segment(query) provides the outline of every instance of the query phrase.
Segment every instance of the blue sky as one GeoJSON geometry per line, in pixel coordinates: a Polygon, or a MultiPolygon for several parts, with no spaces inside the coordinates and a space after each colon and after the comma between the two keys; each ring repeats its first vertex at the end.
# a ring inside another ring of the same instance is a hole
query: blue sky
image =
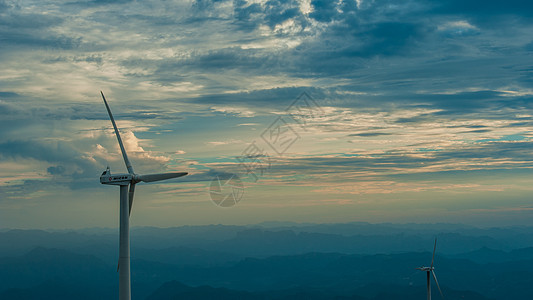
{"type": "Polygon", "coordinates": [[[105,91],[136,172],[188,171],[191,175],[164,183],[138,186],[131,225],[173,226],[191,224],[243,224],[270,221],[323,222],[459,222],[478,225],[532,225],[532,134],[533,6],[525,1],[422,1],[306,1],[229,1],[0,1],[0,223],[0,228],[74,228],[100,226],[115,227],[118,223],[118,188],[99,185],[98,177],[108,164],[113,172],[126,171],[99,92],[105,91]],[[228,173],[239,173],[245,182],[245,195],[235,207],[221,208],[211,203],[208,188],[214,175],[228,173]],[[255,158],[266,166],[254,181],[237,159],[252,145],[263,151],[255,158]],[[264,139],[280,121],[293,139],[274,150],[264,139]],[[304,92],[312,98],[313,115],[296,114],[289,108],[304,92]]]}

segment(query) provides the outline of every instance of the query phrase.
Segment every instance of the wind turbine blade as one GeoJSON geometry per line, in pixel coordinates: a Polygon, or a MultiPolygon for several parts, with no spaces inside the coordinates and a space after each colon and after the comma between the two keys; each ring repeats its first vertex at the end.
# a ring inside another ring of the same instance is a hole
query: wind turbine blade
{"type": "Polygon", "coordinates": [[[444,297],[444,296],[440,287],[434,271],[432,270],[431,272],[435,281],[437,287],[442,297],[443,299],[444,297]]]}
{"type": "Polygon", "coordinates": [[[437,238],[435,238],[434,247],[433,255],[432,258],[431,267],[433,267],[434,263],[435,254],[436,248],[437,238]]]}
{"type": "Polygon", "coordinates": [[[131,164],[128,158],[120,136],[119,131],[117,127],[113,116],[107,102],[105,97],[102,91],[101,90],[101,94],[104,102],[111,121],[114,128],[115,133],[124,159],[128,173],[133,174],[134,174],[134,172],[131,164]]]}
{"type": "Polygon", "coordinates": [[[129,196],[129,215],[131,215],[131,213],[133,202],[135,187],[135,183],[131,183],[129,189],[128,198],[129,196]]]}
{"type": "Polygon", "coordinates": [[[188,174],[187,172],[176,172],[172,173],[162,173],[156,174],[138,175],[137,179],[141,181],[148,182],[152,182],[174,178],[184,176],[188,174]]]}

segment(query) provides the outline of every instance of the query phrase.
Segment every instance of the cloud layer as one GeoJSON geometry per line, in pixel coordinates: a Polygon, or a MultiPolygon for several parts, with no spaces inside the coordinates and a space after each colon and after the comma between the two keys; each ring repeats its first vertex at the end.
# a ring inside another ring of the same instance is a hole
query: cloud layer
{"type": "MultiPolygon", "coordinates": [[[[123,164],[98,93],[102,89],[109,99],[137,172],[176,170],[191,172],[181,192],[170,184],[147,203],[167,203],[173,190],[175,199],[197,208],[209,202],[206,190],[211,178],[218,173],[235,172],[245,176],[237,158],[254,141],[270,160],[268,170],[244,195],[263,201],[251,203],[246,212],[264,220],[277,219],[254,212],[253,206],[284,207],[268,196],[285,197],[300,193],[306,196],[292,198],[312,216],[322,215],[320,203],[358,203],[366,198],[368,211],[383,211],[383,221],[390,215],[378,195],[389,194],[406,202],[464,191],[463,200],[469,203],[491,191],[509,192],[514,201],[500,204],[502,213],[526,205],[530,186],[522,180],[531,174],[533,40],[530,33],[533,28],[531,5],[523,1],[369,1],[276,0],[96,1],[0,1],[0,125],[0,207],[22,211],[38,209],[40,201],[58,190],[70,191],[81,189],[103,192],[96,179],[107,164],[116,172],[122,172],[123,164]],[[282,154],[265,140],[265,132],[280,116],[298,137],[282,154]],[[304,91],[313,98],[321,113],[306,119],[305,126],[287,114],[287,109],[304,91]],[[498,185],[493,178],[506,179],[498,185]]],[[[452,211],[457,202],[442,200],[441,205],[452,211]]],[[[22,226],[23,218],[0,226],[22,226]]],[[[79,223],[90,227],[90,216],[79,223]]],[[[54,227],[54,221],[43,221],[43,225],[54,227]]],[[[63,202],[51,199],[52,206],[63,202]]],[[[412,221],[413,213],[402,221],[412,221]]]]}

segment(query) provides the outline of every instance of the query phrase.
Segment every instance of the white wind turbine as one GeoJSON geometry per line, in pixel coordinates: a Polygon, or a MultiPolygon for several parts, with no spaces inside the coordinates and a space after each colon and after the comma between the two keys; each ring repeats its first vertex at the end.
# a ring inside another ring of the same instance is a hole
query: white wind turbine
{"type": "Polygon", "coordinates": [[[135,185],[140,182],[152,182],[174,178],[184,176],[188,174],[187,172],[181,172],[165,173],[141,175],[135,174],[132,166],[129,160],[122,142],[119,132],[112,114],[102,91],[101,92],[102,97],[114,129],[128,173],[120,174],[111,174],[109,167],[104,171],[100,177],[101,184],[120,185],[120,221],[119,254],[119,262],[118,266],[119,272],[119,300],[131,300],[130,271],[130,253],[129,230],[129,217],[134,198],[135,185]]]}
{"type": "Polygon", "coordinates": [[[431,300],[431,278],[430,280],[431,275],[432,275],[435,281],[437,287],[443,299],[445,297],[444,296],[440,287],[438,283],[438,281],[434,271],[434,262],[436,246],[437,239],[435,238],[434,248],[433,253],[432,259],[430,267],[424,267],[424,266],[417,268],[416,269],[427,272],[427,300],[431,300]]]}

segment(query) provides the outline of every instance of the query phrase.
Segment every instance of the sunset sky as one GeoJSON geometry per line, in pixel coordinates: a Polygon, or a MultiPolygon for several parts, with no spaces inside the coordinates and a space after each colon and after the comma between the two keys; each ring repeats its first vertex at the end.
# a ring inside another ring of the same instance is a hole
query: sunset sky
{"type": "Polygon", "coordinates": [[[524,0],[361,1],[255,0],[149,1],[0,1],[0,228],[58,228],[117,227],[119,188],[99,184],[99,176],[108,164],[114,174],[126,172],[99,90],[104,92],[121,130],[128,154],[137,173],[185,171],[190,175],[163,183],[138,185],[131,221],[132,226],[173,226],[207,224],[248,224],[266,221],[319,222],[455,222],[482,226],[533,225],[533,5],[524,0]],[[246,187],[241,201],[233,207],[220,208],[210,200],[209,185],[216,174],[238,173],[246,187]],[[264,164],[253,179],[239,160],[253,145],[262,151],[255,159],[264,164]],[[273,145],[273,131],[280,123],[287,137],[284,144],[273,145]],[[294,114],[294,107],[310,103],[312,114],[294,114]]]}

